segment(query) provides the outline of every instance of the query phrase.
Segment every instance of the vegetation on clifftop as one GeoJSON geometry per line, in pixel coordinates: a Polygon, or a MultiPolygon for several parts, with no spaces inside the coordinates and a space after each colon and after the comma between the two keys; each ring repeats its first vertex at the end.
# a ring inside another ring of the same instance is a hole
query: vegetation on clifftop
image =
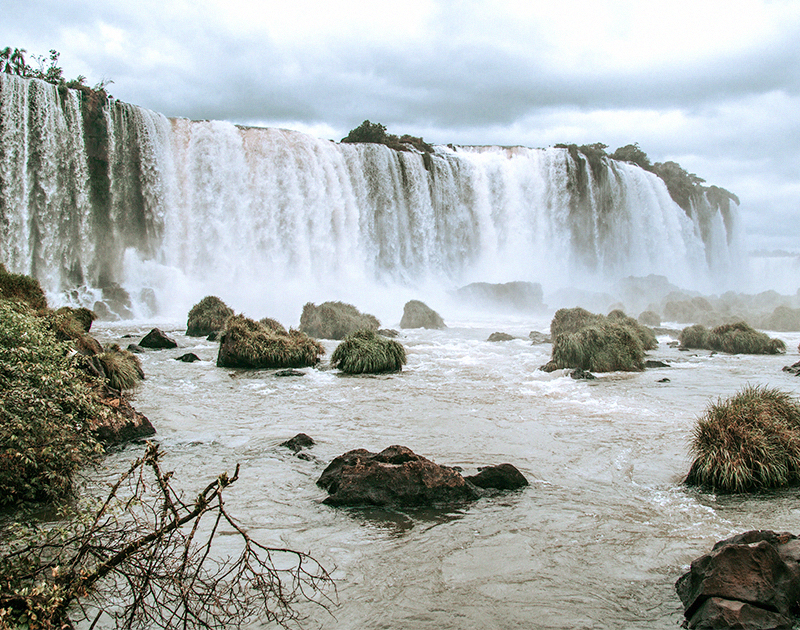
{"type": "Polygon", "coordinates": [[[382,123],[373,123],[366,119],[362,124],[350,131],[347,136],[340,141],[343,143],[369,143],[382,144],[397,151],[410,151],[409,147],[413,147],[422,153],[432,153],[434,148],[420,137],[416,137],[406,134],[399,137],[396,135],[387,133],[387,129],[382,123]]]}

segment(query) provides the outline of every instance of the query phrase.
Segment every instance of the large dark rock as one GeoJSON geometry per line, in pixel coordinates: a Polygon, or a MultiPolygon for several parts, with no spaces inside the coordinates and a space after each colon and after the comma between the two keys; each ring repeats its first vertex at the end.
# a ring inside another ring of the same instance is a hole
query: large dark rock
{"type": "Polygon", "coordinates": [[[800,376],[800,361],[797,362],[790,366],[786,366],[782,368],[783,370],[784,371],[788,372],[797,376],[800,376]]]}
{"type": "Polygon", "coordinates": [[[282,442],[279,446],[288,448],[294,452],[297,453],[303,449],[314,445],[315,443],[313,439],[305,433],[299,433],[292,438],[286,441],[282,442]]]}
{"type": "Polygon", "coordinates": [[[420,328],[431,329],[442,329],[446,328],[444,321],[438,313],[419,300],[411,300],[405,304],[402,319],[401,317],[400,327],[406,329],[420,328]]]}
{"type": "Polygon", "coordinates": [[[710,554],[703,556],[692,562],[690,570],[677,581],[676,590],[682,602],[689,628],[745,628],[756,630],[792,627],[792,613],[796,609],[800,595],[800,541],[792,534],[767,531],[751,531],[717,543],[710,554]]]}
{"type": "Polygon", "coordinates": [[[148,418],[133,408],[125,397],[117,395],[110,391],[101,398],[101,402],[112,410],[111,412],[95,419],[92,431],[97,440],[107,445],[119,445],[133,440],[142,439],[153,435],[157,432],[148,418]]]}
{"type": "Polygon", "coordinates": [[[402,446],[391,446],[376,454],[363,449],[352,450],[334,459],[322,473],[317,484],[328,491],[329,495],[323,502],[330,505],[345,506],[371,505],[404,507],[425,506],[457,503],[478,498],[479,491],[464,479],[455,469],[439,465],[402,446]]]}
{"type": "Polygon", "coordinates": [[[481,488],[487,489],[491,488],[501,490],[516,489],[530,485],[518,469],[509,463],[504,463],[499,465],[482,468],[476,475],[464,477],[467,481],[481,488]]]}
{"type": "Polygon", "coordinates": [[[153,328],[139,343],[140,347],[155,349],[165,349],[178,348],[178,343],[169,337],[158,328],[153,328]]]}
{"type": "Polygon", "coordinates": [[[470,303],[476,306],[497,307],[527,312],[536,312],[544,309],[542,288],[540,284],[520,281],[497,284],[481,282],[469,284],[455,291],[455,295],[459,300],[470,303]]]}

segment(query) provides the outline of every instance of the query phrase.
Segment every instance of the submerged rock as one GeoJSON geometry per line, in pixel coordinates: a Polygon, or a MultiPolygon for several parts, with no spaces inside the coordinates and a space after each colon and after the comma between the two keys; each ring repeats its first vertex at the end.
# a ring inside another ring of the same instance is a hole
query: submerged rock
{"type": "Polygon", "coordinates": [[[796,376],[800,376],[800,360],[792,365],[783,367],[783,371],[785,371],[795,375],[796,376]]]}
{"type": "Polygon", "coordinates": [[[177,342],[168,336],[158,328],[153,328],[139,343],[140,347],[155,349],[168,349],[177,348],[178,346],[177,342]]]}
{"type": "Polygon", "coordinates": [[[533,345],[538,345],[552,342],[551,336],[541,332],[537,331],[531,331],[529,334],[529,339],[531,339],[533,345]]]}
{"type": "Polygon", "coordinates": [[[747,532],[717,543],[710,553],[692,561],[690,570],[676,582],[675,587],[684,608],[684,613],[690,629],[739,628],[758,630],[792,628],[792,615],[800,599],[800,540],[792,534],[764,530],[747,532]]]}
{"type": "Polygon", "coordinates": [[[507,333],[501,332],[494,332],[487,338],[487,342],[500,342],[509,341],[515,339],[515,337],[507,333]]]}
{"type": "Polygon", "coordinates": [[[322,473],[316,484],[328,491],[329,495],[323,502],[330,505],[345,506],[367,505],[409,507],[457,503],[478,498],[479,494],[475,487],[469,483],[453,468],[442,466],[414,453],[404,446],[391,446],[376,454],[363,449],[352,450],[334,459],[322,473]]]}
{"type": "Polygon", "coordinates": [[[196,354],[192,353],[187,353],[175,358],[175,360],[183,362],[190,363],[200,361],[200,358],[196,354]]]}
{"type": "Polygon", "coordinates": [[[668,368],[672,366],[664,362],[655,360],[646,360],[644,366],[646,368],[668,368]]]}
{"type": "Polygon", "coordinates": [[[297,453],[305,448],[313,446],[315,443],[311,437],[304,433],[299,433],[292,438],[286,441],[282,442],[279,446],[287,448],[291,450],[295,453],[297,453]]]}

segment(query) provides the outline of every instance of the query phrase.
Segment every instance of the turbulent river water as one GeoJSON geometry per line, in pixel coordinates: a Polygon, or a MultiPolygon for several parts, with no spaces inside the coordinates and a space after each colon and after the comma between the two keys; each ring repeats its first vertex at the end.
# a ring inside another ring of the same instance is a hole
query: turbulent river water
{"type": "MultiPolygon", "coordinates": [[[[403,373],[370,377],[345,377],[323,364],[299,377],[276,377],[273,370],[245,371],[216,368],[217,344],[184,336],[180,324],[158,323],[181,345],[178,350],[149,351],[141,357],[147,378],[134,395],[134,405],[152,420],[166,453],[166,468],[175,470],[179,486],[192,494],[223,471],[242,465],[241,479],[229,492],[227,505],[259,541],[311,552],[336,578],[339,604],[328,613],[315,606],[301,606],[307,626],[341,629],[415,628],[674,629],[683,620],[673,585],[691,561],[709,550],[715,541],[749,528],[800,532],[800,504],[795,490],[745,497],[717,496],[688,489],[680,484],[690,464],[689,445],[695,421],[711,401],[734,393],[747,384],[766,384],[799,394],[800,380],[780,368],[797,360],[798,333],[778,333],[790,348],[787,356],[731,356],[670,348],[664,336],[651,356],[671,365],[634,374],[612,373],[591,381],[575,381],[561,371],[548,374],[536,369],[549,359],[551,345],[530,345],[530,330],[548,331],[549,319],[473,316],[449,320],[447,330],[404,330],[399,338],[409,353],[403,373]],[[390,511],[331,508],[321,503],[327,494],[314,484],[329,460],[348,450],[361,447],[376,451],[398,443],[441,464],[461,466],[468,475],[481,465],[510,462],[522,471],[532,485],[448,511],[390,511]],[[314,437],[310,460],[302,460],[278,445],[300,431],[314,437]],[[491,344],[485,339],[498,329],[520,337],[512,341],[491,344]],[[173,359],[191,350],[203,361],[187,365],[173,359]]],[[[145,334],[153,323],[102,324],[95,332],[105,342],[145,334]]],[[[105,460],[110,472],[123,468],[139,451],[131,446],[105,460]]],[[[329,357],[337,342],[325,342],[329,357]]]]}

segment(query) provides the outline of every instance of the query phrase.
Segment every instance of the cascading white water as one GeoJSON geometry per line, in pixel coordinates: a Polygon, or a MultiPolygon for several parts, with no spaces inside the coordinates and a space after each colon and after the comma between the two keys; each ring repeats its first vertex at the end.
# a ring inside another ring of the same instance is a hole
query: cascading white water
{"type": "Polygon", "coordinates": [[[11,271],[35,274],[51,296],[86,300],[84,289],[120,282],[132,295],[135,315],[179,313],[206,294],[217,294],[240,308],[274,308],[283,300],[334,299],[356,288],[363,293],[377,286],[453,288],[466,282],[528,280],[548,286],[592,285],[630,275],[663,274],[681,286],[704,289],[719,285],[732,262],[740,259],[735,220],[727,221],[711,206],[687,214],[673,201],[661,179],[631,164],[604,160],[597,173],[581,154],[576,161],[565,148],[437,147],[433,155],[394,151],[382,145],[332,143],[294,131],[239,127],[228,123],[169,119],[148,110],[113,101],[101,111],[104,148],[94,162],[85,149],[89,135],[78,95],[34,80],[0,77],[2,159],[0,189],[5,237],[0,248],[0,258],[11,271]]]}

